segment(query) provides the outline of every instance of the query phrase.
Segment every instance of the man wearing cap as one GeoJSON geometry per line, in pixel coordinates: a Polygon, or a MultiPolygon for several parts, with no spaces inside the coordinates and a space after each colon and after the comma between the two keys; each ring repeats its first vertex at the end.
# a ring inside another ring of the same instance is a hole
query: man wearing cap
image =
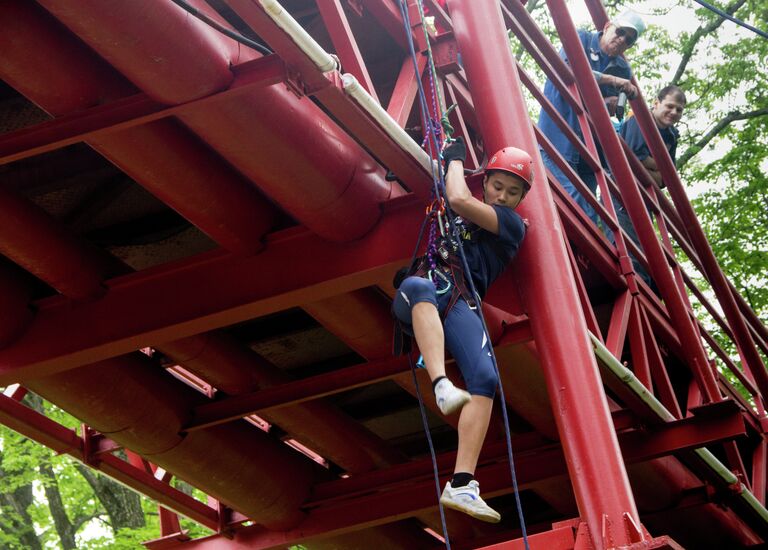
{"type": "MultiPolygon", "coordinates": [[[[619,94],[623,91],[629,99],[637,95],[637,90],[631,82],[632,73],[628,63],[622,56],[637,40],[647,27],[638,14],[630,11],[626,11],[613,20],[607,23],[601,32],[592,32],[579,29],[578,34],[608,110],[612,116],[615,112],[619,94]]],[[[546,111],[542,108],[538,124],[543,133],[552,143],[555,148],[571,166],[594,194],[598,184],[593,171],[546,111]]],[[[542,157],[545,165],[565,189],[596,224],[599,220],[596,212],[546,152],[542,150],[542,157]]],[[[545,83],[544,94],[579,138],[584,139],[575,113],[569,104],[549,79],[545,83]]],[[[568,62],[565,52],[561,49],[560,55],[568,62]]]]}

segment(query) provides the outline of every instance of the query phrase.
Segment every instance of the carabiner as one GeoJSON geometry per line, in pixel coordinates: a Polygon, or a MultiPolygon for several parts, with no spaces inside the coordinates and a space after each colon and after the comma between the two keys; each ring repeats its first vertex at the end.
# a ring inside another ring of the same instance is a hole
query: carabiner
{"type": "Polygon", "coordinates": [[[436,295],[442,295],[448,292],[452,287],[451,281],[443,271],[439,270],[429,270],[427,273],[429,280],[434,282],[434,275],[441,279],[446,284],[446,288],[440,289],[436,282],[436,295]]]}

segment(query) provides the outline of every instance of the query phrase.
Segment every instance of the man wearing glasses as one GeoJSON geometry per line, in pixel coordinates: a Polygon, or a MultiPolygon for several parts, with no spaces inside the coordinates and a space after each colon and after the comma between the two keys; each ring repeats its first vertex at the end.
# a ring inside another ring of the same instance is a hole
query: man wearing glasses
{"type": "MultiPolygon", "coordinates": [[[[623,92],[630,99],[637,95],[637,90],[631,82],[632,71],[622,54],[632,46],[646,29],[646,25],[639,15],[631,11],[625,11],[613,20],[607,23],[601,32],[579,30],[578,34],[610,115],[615,115],[619,94],[623,92]]],[[[594,172],[580,156],[574,146],[558,127],[546,111],[542,108],[538,124],[543,133],[594,194],[597,186],[594,172]]],[[[548,78],[545,84],[544,94],[579,138],[584,140],[575,112],[548,78]]],[[[591,219],[598,223],[598,215],[564,173],[542,149],[542,157],[545,165],[591,219]]],[[[560,56],[568,63],[564,50],[560,49],[560,56]]]]}

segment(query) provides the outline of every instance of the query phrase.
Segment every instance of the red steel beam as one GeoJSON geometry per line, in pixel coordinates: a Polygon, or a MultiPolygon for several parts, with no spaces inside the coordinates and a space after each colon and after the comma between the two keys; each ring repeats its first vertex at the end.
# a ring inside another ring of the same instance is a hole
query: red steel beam
{"type": "MultiPolygon", "coordinates": [[[[397,44],[402,48],[404,53],[408,51],[407,37],[398,4],[402,0],[354,0],[363,5],[366,11],[377,19],[382,26],[397,44]]],[[[418,40],[423,39],[423,35],[415,32],[411,28],[411,32],[414,42],[418,44],[418,40]]]]}
{"type": "MultiPolygon", "coordinates": [[[[213,425],[238,419],[251,414],[258,414],[263,411],[296,404],[392,378],[409,370],[409,364],[406,357],[389,357],[381,360],[369,362],[249,393],[215,401],[198,406],[194,410],[192,418],[184,431],[192,431],[213,425]]],[[[531,339],[527,320],[523,320],[516,326],[507,328],[511,337],[504,337],[501,346],[516,345],[531,339]]]]}
{"type": "Polygon", "coordinates": [[[520,87],[520,81],[509,47],[498,3],[491,0],[448,0],[456,37],[464,62],[469,84],[475,92],[474,102],[486,148],[492,151],[508,145],[519,146],[533,154],[535,161],[536,182],[520,210],[533,222],[515,267],[528,308],[535,341],[548,343],[540,348],[547,385],[567,458],[570,475],[579,507],[593,537],[602,546],[601,537],[612,537],[617,546],[630,544],[634,541],[624,529],[605,530],[605,525],[624,526],[627,516],[638,526],[639,518],[612,424],[607,403],[574,284],[545,173],[520,87]],[[565,313],[554,320],[551,311],[560,311],[565,313]],[[480,35],[485,38],[481,47],[477,40],[480,35]]]}
{"type": "Polygon", "coordinates": [[[354,75],[360,83],[373,98],[379,101],[369,73],[353,35],[340,0],[325,0],[317,3],[317,6],[344,70],[354,75]]]}
{"type": "Polygon", "coordinates": [[[282,407],[299,403],[388,379],[398,374],[408,371],[409,365],[406,357],[390,357],[382,360],[364,363],[335,371],[275,386],[250,393],[209,402],[195,407],[189,424],[185,428],[186,432],[233,420],[268,409],[282,407]]]}
{"type": "Polygon", "coordinates": [[[167,507],[207,527],[216,530],[218,523],[217,512],[184,493],[157,479],[149,473],[111,454],[101,454],[93,461],[86,455],[83,440],[74,431],[65,427],[7,396],[0,395],[0,422],[12,429],[60,454],[64,453],[87,465],[95,468],[119,482],[157,501],[167,507]]]}
{"type": "Polygon", "coordinates": [[[559,184],[554,178],[548,178],[558,211],[568,238],[574,242],[582,254],[587,257],[597,270],[613,288],[622,291],[627,288],[626,281],[620,274],[617,267],[618,261],[605,237],[594,224],[590,222],[583,210],[576,204],[574,200],[559,184]]]}
{"type": "MultiPolygon", "coordinates": [[[[528,535],[528,541],[532,550],[574,550],[575,536],[572,526],[561,527],[554,528],[550,531],[528,535]]],[[[481,547],[477,550],[526,550],[525,543],[521,538],[516,540],[481,547]]]]}
{"type": "Polygon", "coordinates": [[[683,417],[681,409],[676,396],[659,348],[658,343],[652,328],[646,308],[642,307],[635,301],[640,323],[640,329],[643,335],[645,346],[648,353],[649,366],[651,375],[658,395],[663,405],[677,418],[683,417]]]}
{"type": "Polygon", "coordinates": [[[735,404],[731,410],[717,415],[694,416],[668,423],[648,429],[642,429],[625,432],[619,435],[619,439],[623,454],[628,457],[642,456],[646,459],[669,455],[672,448],[676,452],[699,448],[715,443],[729,441],[746,434],[745,424],[741,413],[735,404]]]}
{"type": "MultiPolygon", "coordinates": [[[[261,238],[274,223],[274,208],[240,175],[211,150],[173,120],[165,119],[92,140],[89,144],[141,185],[189,220],[223,246],[231,250],[251,254],[261,247],[261,238]]],[[[5,52],[0,58],[0,78],[52,115],[61,116],[136,93],[136,89],[119,73],[72,34],[64,31],[59,23],[37,3],[20,0],[9,0],[0,4],[1,49],[5,52]]],[[[164,68],[178,69],[190,64],[165,64],[164,68]]],[[[162,20],[164,39],[168,38],[167,21],[162,20]]],[[[123,48],[120,55],[130,54],[130,49],[123,48]]],[[[78,11],[79,20],[88,20],[78,11]]],[[[129,39],[135,42],[137,34],[132,34],[129,39]]],[[[160,64],[148,61],[152,68],[160,64]]],[[[160,58],[168,62],[168,57],[161,54],[160,58]]],[[[42,256],[51,256],[44,250],[42,256]]]]}
{"type": "MultiPolygon", "coordinates": [[[[431,459],[427,458],[416,462],[394,466],[390,468],[317,485],[315,491],[316,499],[306,504],[309,510],[307,519],[295,529],[281,532],[264,530],[258,527],[245,528],[234,534],[234,541],[249,548],[269,548],[275,545],[289,546],[319,536],[330,536],[336,533],[387,523],[424,512],[435,507],[434,482],[431,478],[432,468],[431,459]]],[[[716,415],[695,417],[682,423],[677,422],[649,429],[641,433],[627,432],[619,436],[627,463],[643,462],[652,456],[660,456],[701,446],[705,442],[727,440],[745,433],[738,411],[731,411],[724,419],[716,415]],[[712,437],[712,428],[716,428],[717,439],[712,437]]],[[[529,488],[537,482],[565,473],[566,464],[562,451],[557,445],[547,444],[540,446],[517,447],[516,460],[522,489],[529,488]]],[[[478,474],[489,497],[510,493],[511,489],[506,480],[505,446],[504,441],[485,446],[478,474]]],[[[448,472],[455,453],[444,453],[437,457],[439,470],[448,472]]],[[[204,538],[183,548],[217,548],[212,542],[217,538],[204,538]]]]}
{"type": "Polygon", "coordinates": [[[247,258],[219,251],[107,281],[109,292],[100,300],[75,304],[58,296],[36,303],[38,311],[25,333],[15,344],[0,351],[0,378],[6,383],[39,377],[130,352],[150,343],[158,344],[372,285],[389,278],[396,269],[407,262],[412,252],[411,243],[416,237],[424,206],[411,196],[390,202],[381,222],[366,238],[350,243],[332,243],[304,229],[292,229],[270,235],[261,254],[247,258]],[[154,303],[158,308],[153,316],[147,316],[139,304],[154,303]],[[306,269],[305,258],[320,257],[326,258],[325,262],[306,269]],[[216,288],[201,293],[200,281],[218,281],[216,288]],[[377,255],[371,255],[369,250],[377,250],[377,255]]]}
{"type": "Polygon", "coordinates": [[[108,293],[100,300],[74,304],[63,298],[55,297],[36,304],[39,311],[19,341],[0,352],[0,383],[11,383],[50,374],[132,351],[151,343],[157,344],[195,334],[375,284],[388,278],[410,258],[424,206],[412,196],[390,202],[381,222],[364,238],[350,243],[334,243],[304,229],[291,229],[269,236],[262,253],[248,257],[217,251],[107,281],[108,293]],[[154,315],[148,316],[141,304],[155,303],[154,315]],[[325,260],[307,269],[306,258],[321,258],[325,260]],[[203,289],[201,281],[217,281],[216,286],[203,289]]]}
{"type": "MultiPolygon", "coordinates": [[[[402,461],[406,457],[323,399],[305,403],[293,403],[291,407],[274,408],[259,415],[269,422],[275,424],[297,441],[351,473],[371,470],[377,467],[402,461]]],[[[291,377],[225,332],[219,331],[210,331],[203,334],[164,343],[157,347],[160,351],[210,383],[220,391],[234,397],[250,394],[259,388],[269,394],[273,387],[284,386],[292,387],[291,377]]],[[[249,416],[245,412],[241,417],[249,416]]]]}
{"type": "Polygon", "coordinates": [[[628,290],[619,295],[614,303],[611,315],[606,343],[607,348],[615,357],[621,357],[625,342],[630,312],[633,302],[632,296],[628,290]]]}
{"type": "Polygon", "coordinates": [[[28,128],[5,134],[0,139],[0,165],[48,152],[96,137],[103,136],[181,113],[189,109],[204,106],[213,101],[229,100],[240,94],[247,93],[257,86],[268,86],[286,80],[285,66],[279,57],[271,55],[244,63],[232,68],[235,78],[228,89],[197,99],[171,106],[159,103],[142,93],[123,98],[82,111],[78,111],[28,128]]]}
{"type": "MultiPolygon", "coordinates": [[[[404,60],[397,78],[387,109],[388,114],[393,118],[400,127],[405,127],[413,106],[418,89],[418,77],[415,72],[410,56],[404,58],[404,60]]],[[[417,60],[418,74],[422,74],[427,64],[426,57],[420,56],[417,60]]]]}
{"type": "MultiPolygon", "coordinates": [[[[572,248],[570,242],[566,241],[566,247],[568,254],[570,266],[574,275],[582,311],[589,329],[599,340],[600,342],[604,343],[604,338],[596,317],[585,285],[572,248]]],[[[562,231],[565,232],[564,226],[562,231]]]]}
{"type": "MultiPolygon", "coordinates": [[[[636,300],[632,305],[630,312],[628,323],[628,333],[631,356],[632,357],[630,368],[641,383],[652,392],[652,381],[650,372],[649,351],[646,346],[644,336],[644,326],[642,323],[639,310],[640,306],[636,300]]],[[[679,414],[675,416],[679,418],[679,414]]]]}

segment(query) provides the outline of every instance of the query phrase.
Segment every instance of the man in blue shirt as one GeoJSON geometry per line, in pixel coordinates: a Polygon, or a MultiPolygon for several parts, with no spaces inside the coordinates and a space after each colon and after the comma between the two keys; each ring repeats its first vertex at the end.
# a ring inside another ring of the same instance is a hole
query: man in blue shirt
{"type": "MultiPolygon", "coordinates": [[[[660,90],[651,108],[651,113],[665,145],[674,163],[676,159],[676,147],[679,134],[674,125],[679,121],[687,102],[684,92],[678,86],[670,85],[660,90]]],[[[665,185],[662,181],[661,175],[655,160],[651,155],[635,117],[631,117],[625,120],[620,130],[620,134],[647,170],[654,180],[662,189],[665,185]]]]}
{"type": "MultiPolygon", "coordinates": [[[[607,23],[601,32],[577,31],[610,115],[615,113],[619,93],[624,92],[629,99],[637,95],[637,90],[630,80],[632,76],[631,69],[622,54],[634,44],[647,27],[639,15],[630,11],[626,11],[613,20],[607,23]]],[[[594,173],[588,165],[580,156],[574,146],[557,126],[551,117],[542,108],[538,125],[541,130],[594,194],[597,184],[594,173]]],[[[542,157],[545,165],[559,182],[596,224],[598,220],[597,214],[564,173],[542,149],[542,157]]],[[[553,105],[580,139],[583,138],[576,114],[551,81],[547,80],[544,89],[544,95],[553,105]]],[[[560,55],[568,62],[565,52],[561,50],[560,55]]]]}

